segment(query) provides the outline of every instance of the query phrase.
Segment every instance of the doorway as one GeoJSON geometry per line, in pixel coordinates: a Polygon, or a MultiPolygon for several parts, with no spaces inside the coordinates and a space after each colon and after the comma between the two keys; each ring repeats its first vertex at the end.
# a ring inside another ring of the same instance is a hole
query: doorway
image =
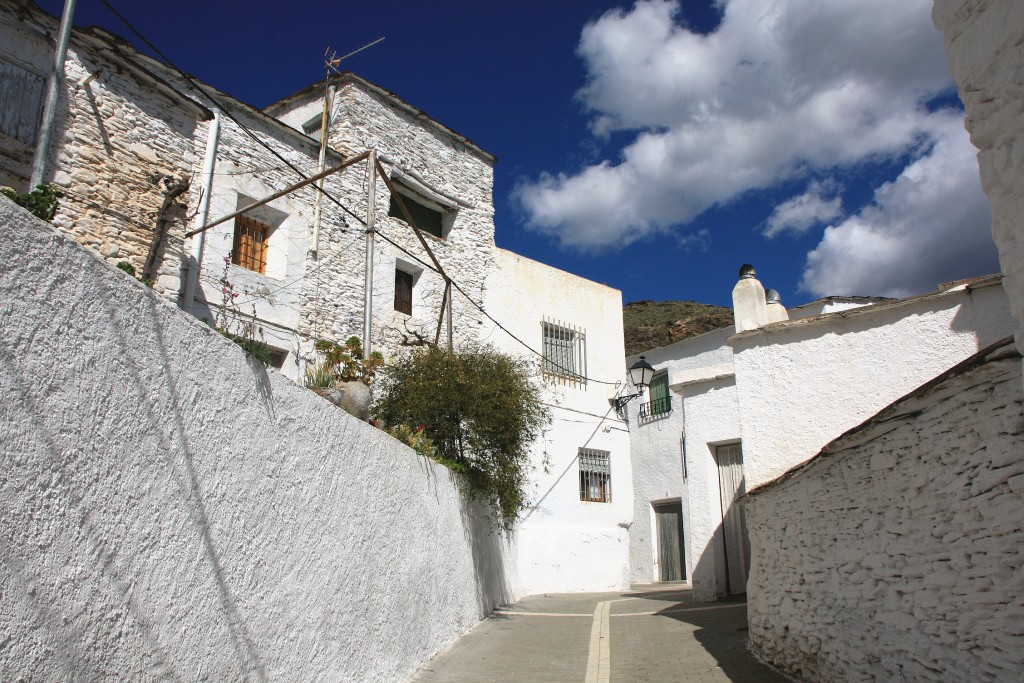
{"type": "Polygon", "coordinates": [[[745,492],[741,443],[716,446],[716,459],[718,464],[722,521],[722,533],[725,553],[727,594],[732,595],[745,593],[750,561],[749,540],[743,508],[735,502],[745,492]]]}
{"type": "Polygon", "coordinates": [[[654,504],[654,508],[656,523],[657,547],[659,572],[659,581],[681,581],[686,579],[685,560],[683,540],[682,506],[680,501],[666,503],[654,504]]]}

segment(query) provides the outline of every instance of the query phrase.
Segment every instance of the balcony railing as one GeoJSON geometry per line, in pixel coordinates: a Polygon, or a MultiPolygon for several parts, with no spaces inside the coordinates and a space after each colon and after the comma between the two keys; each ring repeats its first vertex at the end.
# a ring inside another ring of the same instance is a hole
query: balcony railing
{"type": "Polygon", "coordinates": [[[664,397],[656,398],[647,403],[641,404],[639,411],[638,418],[641,423],[663,418],[669,416],[672,412],[670,395],[664,397]]]}

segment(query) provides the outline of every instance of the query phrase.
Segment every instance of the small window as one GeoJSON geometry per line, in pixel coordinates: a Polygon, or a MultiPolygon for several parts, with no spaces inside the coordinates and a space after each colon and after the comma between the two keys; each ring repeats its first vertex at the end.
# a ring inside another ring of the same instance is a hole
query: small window
{"type": "Polygon", "coordinates": [[[41,77],[5,60],[0,57],[0,133],[31,146],[35,144],[37,131],[41,118],[45,80],[41,77]]]}
{"type": "MultiPolygon", "coordinates": [[[[419,200],[411,197],[403,191],[401,199],[416,225],[420,230],[439,238],[444,238],[444,214],[441,210],[434,208],[419,200]]],[[[407,221],[393,192],[391,196],[388,216],[407,221]]]]}
{"type": "Polygon", "coordinates": [[[669,390],[668,373],[663,372],[654,376],[651,382],[649,389],[649,403],[641,405],[639,415],[640,420],[652,420],[656,418],[669,415],[671,412],[671,398],[669,390]]]}
{"type": "Polygon", "coordinates": [[[610,452],[596,449],[579,448],[578,454],[580,490],[580,500],[591,502],[611,502],[611,487],[610,452]]]}
{"type": "Polygon", "coordinates": [[[408,315],[412,315],[412,309],[414,278],[414,274],[396,268],[395,273],[395,287],[394,310],[408,315]]]}
{"type": "Polygon", "coordinates": [[[233,264],[262,274],[266,274],[267,248],[271,226],[248,216],[242,215],[235,218],[234,240],[231,259],[233,264]]]}
{"type": "Polygon", "coordinates": [[[586,384],[585,332],[581,329],[552,321],[546,320],[542,323],[543,337],[543,370],[545,374],[586,384]]]}

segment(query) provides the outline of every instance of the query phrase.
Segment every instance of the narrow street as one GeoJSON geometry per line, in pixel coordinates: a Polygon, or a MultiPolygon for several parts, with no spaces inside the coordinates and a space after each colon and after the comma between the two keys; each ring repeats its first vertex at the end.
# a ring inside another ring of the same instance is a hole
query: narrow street
{"type": "Polygon", "coordinates": [[[477,625],[459,641],[422,667],[410,683],[561,683],[722,682],[767,683],[789,680],[759,662],[747,651],[746,604],[743,599],[706,603],[693,603],[690,589],[682,585],[658,584],[615,593],[553,594],[528,596],[477,625]]]}

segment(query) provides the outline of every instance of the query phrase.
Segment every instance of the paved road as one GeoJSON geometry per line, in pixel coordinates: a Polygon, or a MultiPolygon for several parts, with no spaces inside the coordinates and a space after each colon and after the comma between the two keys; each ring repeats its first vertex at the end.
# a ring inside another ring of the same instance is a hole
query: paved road
{"type": "Polygon", "coordinates": [[[756,661],[747,650],[746,603],[741,600],[711,603],[693,603],[689,589],[681,585],[658,584],[619,593],[556,594],[529,596],[477,625],[454,645],[423,666],[410,683],[685,683],[696,682],[771,683],[789,680],[756,661]]]}

